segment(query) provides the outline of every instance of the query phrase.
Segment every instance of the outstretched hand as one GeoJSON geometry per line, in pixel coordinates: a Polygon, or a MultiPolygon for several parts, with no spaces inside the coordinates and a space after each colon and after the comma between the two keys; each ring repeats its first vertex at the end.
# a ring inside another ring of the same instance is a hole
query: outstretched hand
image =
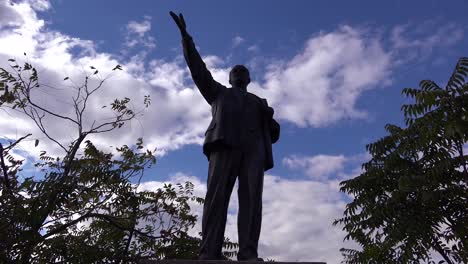
{"type": "Polygon", "coordinates": [[[178,17],[174,12],[170,11],[170,14],[173,19],[177,25],[180,31],[182,36],[188,36],[188,34],[186,30],[186,24],[183,15],[180,13],[178,17]]]}

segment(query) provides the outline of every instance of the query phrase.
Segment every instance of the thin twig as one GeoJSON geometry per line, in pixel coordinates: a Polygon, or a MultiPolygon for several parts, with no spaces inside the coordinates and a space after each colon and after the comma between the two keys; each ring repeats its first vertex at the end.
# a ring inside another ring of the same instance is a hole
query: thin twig
{"type": "Polygon", "coordinates": [[[4,148],[4,151],[10,150],[11,149],[21,141],[28,137],[32,135],[31,133],[28,134],[18,139],[14,142],[12,143],[8,146],[4,148]]]}

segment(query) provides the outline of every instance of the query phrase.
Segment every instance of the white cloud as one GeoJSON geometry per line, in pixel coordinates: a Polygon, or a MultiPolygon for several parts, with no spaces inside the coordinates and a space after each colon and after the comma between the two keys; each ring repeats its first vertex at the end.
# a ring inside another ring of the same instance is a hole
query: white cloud
{"type": "Polygon", "coordinates": [[[338,171],[342,171],[344,168],[344,164],[347,160],[345,156],[341,155],[336,156],[326,155],[319,155],[308,157],[292,155],[283,159],[283,164],[292,169],[305,169],[308,176],[312,178],[318,179],[322,179],[338,171]]]}
{"type": "Polygon", "coordinates": [[[398,55],[399,59],[405,62],[416,59],[423,59],[428,57],[432,53],[435,48],[450,46],[460,41],[464,35],[463,29],[454,23],[443,23],[441,26],[438,20],[431,20],[417,25],[411,24],[400,25],[393,28],[390,37],[394,52],[399,53],[398,55]]]}
{"type": "Polygon", "coordinates": [[[310,38],[305,45],[304,50],[289,60],[279,60],[269,65],[265,77],[266,83],[252,83],[250,89],[256,93],[267,98],[269,102],[275,109],[276,116],[283,120],[291,122],[301,127],[320,127],[332,125],[346,119],[363,119],[368,117],[367,109],[357,109],[356,104],[363,93],[369,90],[388,86],[392,81],[392,74],[396,67],[406,63],[413,62],[416,57],[420,59],[427,58],[436,48],[452,46],[462,39],[464,34],[463,28],[458,25],[451,23],[440,26],[430,21],[411,29],[409,25],[397,26],[390,31],[390,48],[385,49],[382,33],[374,33],[369,30],[345,25],[332,32],[323,32],[310,38]]]}
{"type": "Polygon", "coordinates": [[[129,48],[135,47],[139,45],[143,46],[143,47],[151,49],[156,47],[156,42],[154,36],[148,36],[151,29],[151,16],[144,16],[143,21],[139,22],[135,21],[129,21],[127,25],[126,24],[125,46],[129,48]]]}
{"type": "Polygon", "coordinates": [[[390,54],[383,49],[380,37],[369,35],[366,31],[348,26],[343,26],[336,31],[328,33],[321,33],[308,40],[303,51],[290,60],[277,63],[271,66],[266,75],[266,83],[262,85],[254,85],[254,91],[266,97],[274,107],[278,117],[293,123],[301,127],[311,126],[320,127],[333,124],[343,119],[359,119],[366,118],[367,114],[365,110],[357,109],[355,104],[363,92],[387,85],[390,81],[391,59],[390,54]]]}
{"type": "Polygon", "coordinates": [[[238,46],[244,42],[245,42],[245,39],[239,36],[237,36],[233,38],[232,42],[232,46],[233,48],[238,46]]]}
{"type": "Polygon", "coordinates": [[[151,24],[149,20],[150,19],[145,19],[143,22],[139,23],[135,21],[130,21],[127,25],[127,30],[131,33],[138,34],[136,35],[142,36],[151,29],[151,24]]]}
{"type": "Polygon", "coordinates": [[[369,160],[371,157],[369,153],[360,154],[351,156],[339,155],[327,155],[321,154],[312,156],[292,155],[285,157],[282,161],[284,165],[290,169],[300,171],[312,179],[319,181],[326,181],[332,179],[338,179],[343,180],[360,174],[361,170],[361,164],[369,160]],[[350,174],[345,172],[348,167],[352,167],[353,169],[350,174]]]}
{"type": "Polygon", "coordinates": [[[248,47],[247,50],[251,52],[255,52],[259,51],[259,46],[257,45],[252,45],[248,47]]]}
{"type": "Polygon", "coordinates": [[[4,27],[13,26],[17,26],[23,23],[23,21],[21,17],[17,11],[13,8],[9,2],[9,1],[4,0],[0,0],[0,30],[4,27]]]}

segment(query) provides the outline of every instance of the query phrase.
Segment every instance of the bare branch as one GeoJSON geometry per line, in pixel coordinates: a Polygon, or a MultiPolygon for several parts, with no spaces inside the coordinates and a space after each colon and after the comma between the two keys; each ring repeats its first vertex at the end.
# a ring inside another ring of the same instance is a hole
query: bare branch
{"type": "Polygon", "coordinates": [[[3,149],[6,151],[11,149],[23,140],[32,135],[32,134],[29,133],[29,134],[18,139],[14,142],[12,143],[8,146],[3,149]]]}
{"type": "Polygon", "coordinates": [[[33,108],[31,108],[31,113],[29,113],[25,110],[24,109],[24,113],[30,117],[45,136],[49,139],[54,142],[66,152],[68,151],[62,144],[48,134],[42,122],[42,117],[43,119],[44,115],[40,116],[39,115],[37,112],[37,110],[33,108]]]}
{"type": "Polygon", "coordinates": [[[23,79],[20,73],[16,71],[16,68],[15,71],[16,72],[19,79],[23,85],[26,91],[26,93],[23,92],[24,95],[28,102],[33,106],[41,110],[42,111],[47,113],[58,118],[64,119],[72,122],[78,125],[78,122],[69,117],[61,115],[58,114],[48,110],[36,104],[31,100],[30,91],[32,88],[31,86],[30,88],[30,83],[26,83],[23,79]]]}

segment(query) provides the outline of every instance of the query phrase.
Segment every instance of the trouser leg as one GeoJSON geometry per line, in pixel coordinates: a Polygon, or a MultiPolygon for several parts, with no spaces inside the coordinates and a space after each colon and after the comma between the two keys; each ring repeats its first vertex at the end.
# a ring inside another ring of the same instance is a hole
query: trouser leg
{"type": "Polygon", "coordinates": [[[264,151],[261,145],[255,147],[243,155],[239,175],[239,187],[238,192],[239,202],[238,225],[239,247],[238,260],[255,259],[258,257],[258,243],[261,229],[262,213],[262,198],[264,174],[264,151]]]}
{"type": "Polygon", "coordinates": [[[231,149],[225,149],[211,153],[210,157],[206,197],[205,200],[202,221],[202,240],[200,252],[200,258],[209,259],[219,259],[221,255],[228,208],[230,196],[235,182],[238,171],[239,156],[239,152],[231,149]]]}

